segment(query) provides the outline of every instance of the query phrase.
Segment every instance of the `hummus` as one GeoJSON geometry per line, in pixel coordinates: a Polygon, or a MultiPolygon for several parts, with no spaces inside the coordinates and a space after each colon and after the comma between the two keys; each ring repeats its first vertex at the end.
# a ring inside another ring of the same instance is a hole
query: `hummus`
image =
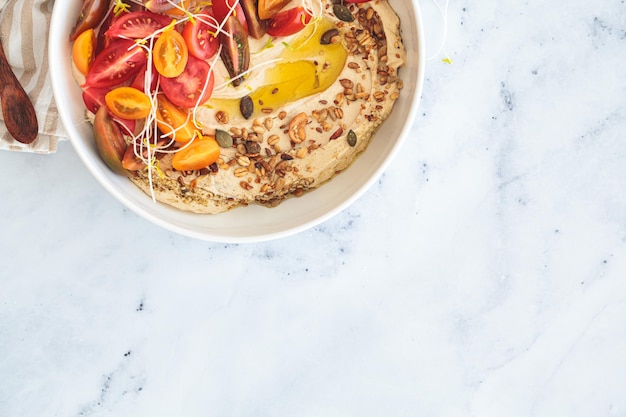
{"type": "Polygon", "coordinates": [[[374,132],[390,113],[402,87],[397,70],[405,62],[405,51],[401,40],[399,18],[386,0],[374,0],[364,3],[346,3],[343,12],[349,10],[353,20],[338,12],[330,0],[321,0],[318,18],[299,33],[284,38],[272,39],[268,34],[259,40],[250,39],[251,69],[242,83],[236,87],[229,83],[227,70],[218,62],[215,67],[215,87],[210,100],[196,109],[195,116],[205,135],[232,139],[232,147],[222,147],[219,159],[209,167],[193,171],[177,171],[171,166],[172,154],[167,154],[160,159],[158,170],[145,168],[129,179],[157,200],[180,209],[200,213],[217,213],[254,202],[273,207],[289,196],[298,196],[321,185],[346,168],[367,146],[374,132]],[[241,108],[243,99],[246,103],[244,115],[241,108]]]}

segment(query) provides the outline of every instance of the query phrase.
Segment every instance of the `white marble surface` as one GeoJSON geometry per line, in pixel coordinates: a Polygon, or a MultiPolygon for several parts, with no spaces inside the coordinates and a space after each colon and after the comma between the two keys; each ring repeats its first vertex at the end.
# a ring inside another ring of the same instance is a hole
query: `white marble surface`
{"type": "MultiPolygon", "coordinates": [[[[379,182],[350,208],[320,226],[289,238],[259,244],[229,245],[197,241],[162,230],[125,209],[96,183],[67,143],[61,143],[57,154],[47,156],[0,152],[0,416],[116,416],[360,416],[626,416],[626,18],[626,4],[618,0],[553,2],[516,0],[505,2],[450,2],[446,52],[454,63],[441,63],[442,54],[429,61],[421,110],[404,149],[379,182]]],[[[430,1],[421,0],[430,51],[437,50],[442,20],[430,1]]]]}

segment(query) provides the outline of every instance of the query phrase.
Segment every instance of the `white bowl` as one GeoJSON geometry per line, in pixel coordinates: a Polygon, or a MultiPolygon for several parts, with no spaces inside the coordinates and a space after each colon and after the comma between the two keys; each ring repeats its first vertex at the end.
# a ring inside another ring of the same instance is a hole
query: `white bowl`
{"type": "Polygon", "coordinates": [[[390,0],[400,18],[403,37],[407,51],[407,63],[400,73],[404,83],[404,87],[391,115],[378,130],[365,152],[346,170],[319,188],[298,198],[290,198],[274,208],[253,205],[234,209],[228,212],[216,215],[204,215],[185,212],[155,202],[127,179],[112,172],[100,159],[93,138],[92,127],[84,122],[84,107],[81,95],[81,90],[72,77],[70,54],[71,45],[68,39],[83,0],[55,0],[49,35],[49,57],[52,85],[60,117],[74,148],[87,167],[100,183],[125,206],[150,221],[171,231],[203,240],[235,243],[261,241],[287,236],[317,225],[335,215],[355,201],[373,184],[386,168],[403,143],[415,118],[423,84],[425,60],[425,48],[420,11],[416,0],[390,0]]]}

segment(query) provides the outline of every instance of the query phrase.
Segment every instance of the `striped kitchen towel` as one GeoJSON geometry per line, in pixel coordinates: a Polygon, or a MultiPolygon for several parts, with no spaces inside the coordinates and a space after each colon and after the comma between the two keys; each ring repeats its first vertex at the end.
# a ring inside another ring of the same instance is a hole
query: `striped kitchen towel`
{"type": "Polygon", "coordinates": [[[51,14],[54,0],[0,0],[0,38],[9,62],[25,90],[35,105],[39,127],[39,134],[36,140],[30,144],[23,144],[13,139],[8,132],[4,123],[4,118],[0,116],[0,149],[41,153],[52,153],[56,151],[58,141],[67,138],[64,129],[58,118],[58,114],[53,95],[51,83],[48,73],[48,49],[47,40],[51,14]]]}

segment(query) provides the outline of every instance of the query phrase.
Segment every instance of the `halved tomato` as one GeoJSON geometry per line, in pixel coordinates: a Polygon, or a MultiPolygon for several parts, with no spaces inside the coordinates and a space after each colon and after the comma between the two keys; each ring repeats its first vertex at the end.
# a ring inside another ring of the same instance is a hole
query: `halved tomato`
{"type": "Polygon", "coordinates": [[[107,36],[123,38],[139,39],[147,37],[151,35],[156,31],[165,27],[171,22],[171,19],[161,14],[154,13],[147,11],[136,11],[123,14],[113,22],[105,33],[107,36]]]}
{"type": "Polygon", "coordinates": [[[292,0],[258,0],[258,14],[260,19],[268,19],[272,17],[290,2],[292,0]]]}
{"type": "Polygon", "coordinates": [[[173,8],[175,4],[181,3],[181,0],[143,0],[143,4],[145,8],[153,12],[162,13],[168,11],[173,8]]]}
{"type": "Polygon", "coordinates": [[[212,5],[213,11],[216,18],[220,24],[224,23],[226,21],[227,17],[231,15],[237,18],[243,27],[247,35],[248,32],[248,27],[244,12],[242,7],[239,3],[239,0],[213,0],[212,5]]]}
{"type": "Polygon", "coordinates": [[[184,71],[188,58],[188,49],[184,39],[180,33],[174,29],[170,29],[163,32],[155,43],[153,50],[153,63],[158,72],[165,77],[175,77],[179,75],[184,71]]]}
{"type": "Polygon", "coordinates": [[[190,54],[201,60],[207,60],[214,56],[219,47],[217,32],[216,21],[210,8],[202,10],[202,12],[194,16],[194,21],[188,21],[185,25],[182,34],[188,47],[190,54]]]}
{"type": "Polygon", "coordinates": [[[91,113],[95,114],[101,106],[105,105],[105,95],[111,90],[108,88],[100,88],[88,87],[83,89],[82,96],[85,106],[91,113]]]}
{"type": "Polygon", "coordinates": [[[173,157],[172,162],[172,166],[176,169],[180,171],[195,170],[207,167],[217,161],[220,155],[220,148],[217,142],[212,138],[205,136],[198,138],[188,146],[176,152],[173,157]]]}
{"type": "Polygon", "coordinates": [[[159,75],[153,65],[152,66],[150,73],[148,73],[147,64],[139,70],[131,82],[130,86],[139,90],[145,93],[156,91],[159,75]],[[146,77],[150,77],[149,85],[146,87],[146,77]]]}
{"type": "Polygon", "coordinates": [[[108,8],[109,0],[85,0],[82,5],[80,12],[74,27],[70,34],[70,41],[74,41],[84,30],[95,28],[101,21],[103,19],[108,8]]]}
{"type": "Polygon", "coordinates": [[[86,81],[85,85],[91,87],[110,87],[121,84],[131,78],[147,61],[147,57],[145,52],[142,48],[137,46],[133,40],[126,40],[122,39],[114,42],[97,55],[86,77],[86,81]]]}
{"type": "Polygon", "coordinates": [[[122,167],[122,160],[126,150],[126,143],[122,134],[118,126],[113,121],[106,107],[102,106],[96,113],[93,124],[94,130],[94,139],[100,156],[107,166],[119,174],[126,174],[126,170],[122,167]]]}
{"type": "Polygon", "coordinates": [[[170,101],[177,106],[188,109],[193,108],[207,101],[210,97],[212,93],[214,84],[214,76],[208,63],[193,56],[189,56],[185,69],[179,76],[172,78],[163,77],[160,84],[163,91],[170,101]]]}
{"type": "Polygon", "coordinates": [[[241,74],[248,70],[250,62],[250,55],[248,38],[240,22],[235,17],[230,16],[227,20],[223,28],[224,32],[220,34],[220,41],[222,48],[220,55],[225,66],[231,78],[231,82],[234,87],[240,85],[242,81],[241,74]]]}
{"type": "Polygon", "coordinates": [[[306,24],[310,22],[312,16],[302,7],[296,7],[278,13],[268,21],[267,27],[266,29],[268,34],[275,37],[288,36],[296,33],[302,30],[306,24]]]}
{"type": "Polygon", "coordinates": [[[178,142],[187,142],[196,135],[196,129],[192,121],[188,110],[184,110],[176,106],[166,98],[164,94],[157,95],[158,105],[156,114],[157,126],[162,133],[167,137],[173,138],[178,142]]]}
{"type": "Polygon", "coordinates": [[[77,37],[72,46],[72,59],[77,69],[85,76],[88,72],[89,68],[95,57],[94,50],[96,40],[95,31],[92,29],[87,29],[77,37]]]}
{"type": "Polygon", "coordinates": [[[113,89],[105,95],[105,101],[110,112],[115,116],[123,119],[134,120],[145,118],[149,115],[152,107],[151,102],[149,97],[141,91],[132,87],[123,86],[113,89]]]}

